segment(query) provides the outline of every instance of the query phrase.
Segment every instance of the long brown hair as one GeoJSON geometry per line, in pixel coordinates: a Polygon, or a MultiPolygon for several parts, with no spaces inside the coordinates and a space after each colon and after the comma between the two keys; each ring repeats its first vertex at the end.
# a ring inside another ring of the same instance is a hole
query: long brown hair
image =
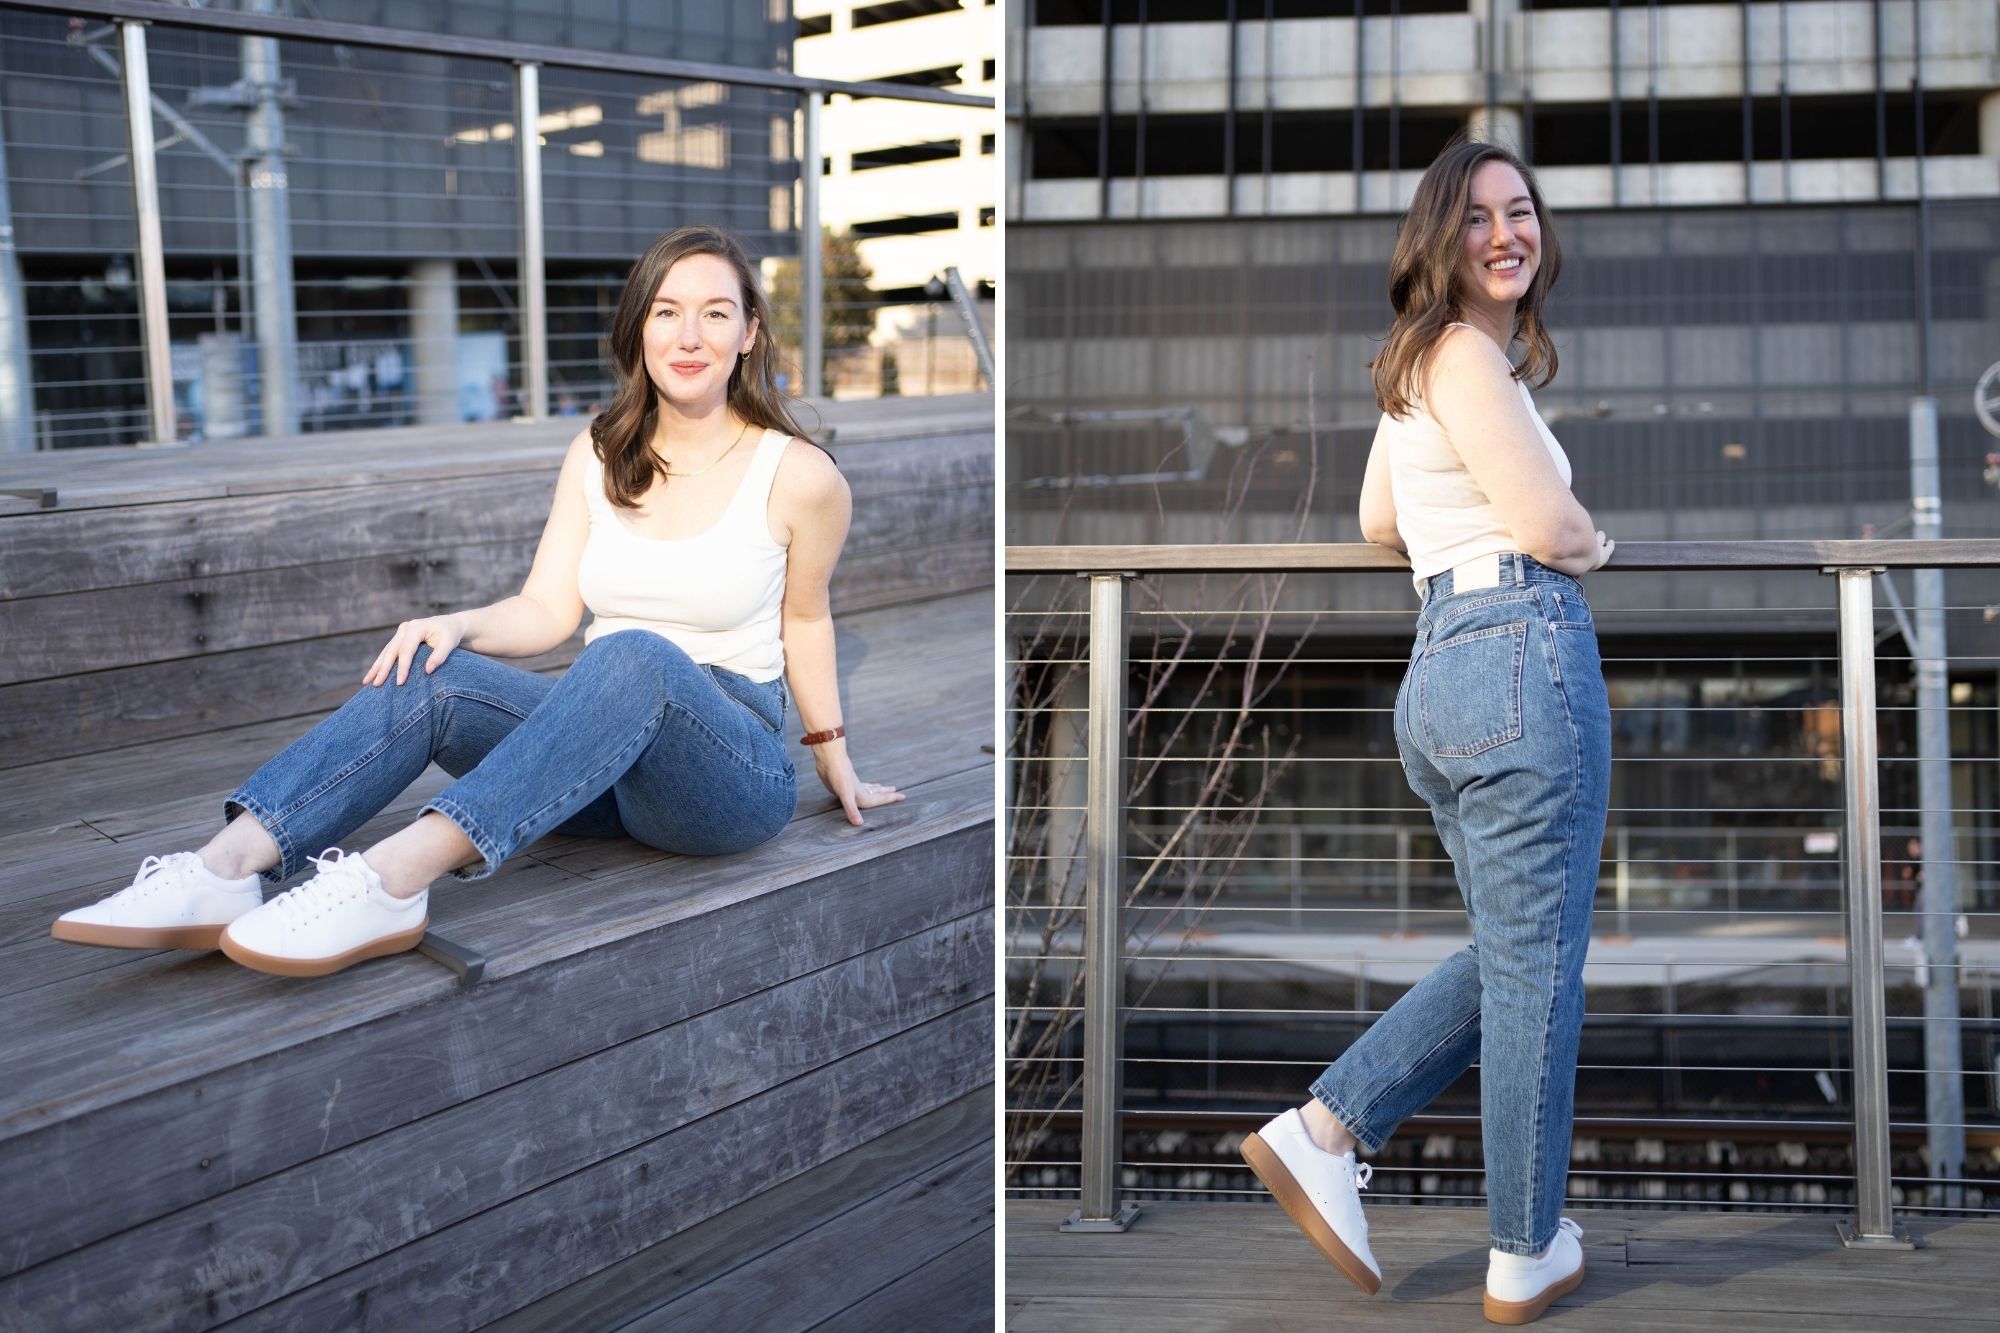
{"type": "Polygon", "coordinates": [[[595,451],[603,466],[606,495],[614,505],[632,508],[665,469],[650,448],[658,416],[657,390],[644,364],[643,331],[654,297],[671,266],[687,256],[706,254],[724,259],[735,269],[742,292],[741,309],[757,323],[751,350],[732,367],[727,389],[727,408],[749,425],[810,439],[791,415],[786,396],[776,384],[777,354],[768,304],[744,247],[733,235],[712,226],[689,226],[664,235],[653,241],[632,266],[620,296],[607,341],[616,384],[610,405],[589,425],[595,451]]]}
{"type": "Polygon", "coordinates": [[[1543,304],[1561,269],[1560,247],[1532,170],[1515,154],[1500,145],[1473,141],[1461,130],[1425,171],[1401,224],[1390,265],[1389,293],[1394,316],[1383,351],[1370,363],[1378,406],[1397,418],[1412,410],[1419,386],[1417,375],[1422,360],[1448,324],[1462,317],[1457,275],[1467,228],[1472,177],[1479,167],[1494,160],[1514,167],[1525,181],[1537,218],[1541,255],[1537,271],[1516,307],[1512,339],[1525,344],[1525,356],[1514,372],[1517,379],[1533,377],[1534,388],[1546,385],[1556,374],[1558,357],[1543,316],[1543,304]]]}

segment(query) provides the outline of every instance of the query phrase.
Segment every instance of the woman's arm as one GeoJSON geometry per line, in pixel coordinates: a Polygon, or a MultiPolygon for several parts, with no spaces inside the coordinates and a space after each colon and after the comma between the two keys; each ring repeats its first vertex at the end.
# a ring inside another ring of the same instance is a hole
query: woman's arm
{"type": "MultiPolygon", "coordinates": [[[[844,724],[838,689],[834,631],[828,596],[829,582],[850,524],[852,504],[850,488],[830,458],[820,449],[796,439],[791,442],[774,481],[772,509],[789,536],[785,594],[780,618],[788,683],[805,733],[829,730],[844,724]]],[[[811,747],[820,780],[841,803],[851,824],[862,826],[861,809],[904,799],[893,787],[859,782],[854,773],[844,737],[811,747]]]]}
{"type": "Polygon", "coordinates": [[[1399,533],[1384,432],[1379,427],[1366,463],[1360,496],[1359,516],[1362,535],[1366,541],[1407,555],[1407,547],[1399,533]]]}
{"type": "Polygon", "coordinates": [[[495,657],[530,657],[552,650],[570,637],[580,623],[584,609],[576,577],[589,527],[588,508],[581,489],[592,447],[587,427],[572,441],[560,471],[552,504],[531,570],[520,594],[480,608],[403,622],[362,678],[364,684],[405,683],[418,646],[428,644],[432,650],[425,670],[434,672],[460,644],[495,657]]]}
{"type": "Polygon", "coordinates": [[[1439,422],[1473,478],[1506,523],[1518,550],[1551,567],[1576,576],[1598,567],[1608,555],[1608,547],[1560,475],[1521,396],[1504,354],[1488,337],[1469,327],[1449,327],[1426,359],[1424,394],[1430,414],[1439,422]]]}
{"type": "Polygon", "coordinates": [[[529,575],[520,594],[483,607],[454,613],[465,645],[472,650],[499,657],[532,657],[552,650],[573,636],[585,612],[577,576],[589,531],[588,506],[582,489],[593,446],[587,427],[571,443],[560,472],[550,510],[529,575]]]}

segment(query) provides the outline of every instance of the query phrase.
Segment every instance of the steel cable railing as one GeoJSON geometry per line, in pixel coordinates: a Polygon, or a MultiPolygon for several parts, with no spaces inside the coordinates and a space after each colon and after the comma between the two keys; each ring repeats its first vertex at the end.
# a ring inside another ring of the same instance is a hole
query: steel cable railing
{"type": "MultiPolygon", "coordinates": [[[[1878,721],[1920,711],[1898,677],[1911,656],[1876,650],[1875,575],[1884,568],[1993,568],[2000,541],[1640,544],[1621,546],[1616,570],[1817,570],[1837,575],[1839,651],[1773,655],[1759,642],[1734,656],[1621,653],[1619,630],[1675,608],[1618,608],[1600,613],[1619,765],[1670,799],[1614,799],[1599,910],[1624,958],[1593,946],[1592,1014],[1580,1067],[1589,1079],[1658,1080],[1658,1102],[1683,1114],[1578,1114],[1577,1196],[1823,1210],[1854,1209],[1846,1231],[1857,1244],[1901,1244],[1893,1211],[1987,1213],[2000,1197],[1984,1166],[1938,1173],[1906,1145],[1910,1132],[1960,1128],[2000,1146],[2000,1036],[1993,1021],[1993,923],[2000,915],[1992,687],[1952,694],[1956,790],[1950,813],[1976,817],[1946,855],[1965,888],[1952,909],[1966,954],[1928,959],[1915,940],[1936,910],[1923,900],[1913,755],[1873,753],[1878,721]],[[1779,1135],[1789,1162],[1702,1173],[1590,1160],[1604,1131],[1673,1135],[1706,1127],[1722,1135],[1779,1135]],[[1736,689],[1677,701],[1622,688],[1636,666],[1756,662],[1820,673],[1818,694],[1766,690],[1739,665],[1736,689]],[[1632,736],[1686,724],[1690,708],[1741,728],[1797,713],[1805,727],[1743,738],[1756,754],[1631,754],[1632,736]],[[1777,1081],[1834,1109],[1852,1083],[1852,1118],[1703,1116],[1700,1097],[1749,1080],[1777,1081]],[[1922,1050],[1924,973],[1958,977],[1967,1055],[1947,1068],[1922,1050]],[[1805,774],[1744,806],[1701,796],[1776,759],[1805,774]],[[1949,1123],[1904,1112],[1937,1075],[1964,1080],[1967,1112],[1949,1123]],[[1743,1054],[1743,1043],[1823,1033],[1825,1057],[1796,1065],[1743,1054]],[[1824,992],[1818,1011],[1715,1013],[1735,987],[1771,999],[1824,992]],[[1648,1031],[1657,1061],[1593,1055],[1591,1029],[1648,1031]],[[1665,929],[1713,954],[1644,952],[1665,929]],[[1840,804],[1811,799],[1810,786],[1839,782],[1840,804]],[[1773,739],[1802,742],[1808,753],[1779,754],[1773,739]],[[1884,917],[1912,939],[1885,943],[1884,917]],[[1871,664],[1885,668],[1879,708],[1871,664]],[[1839,664],[1840,698],[1823,678],[1839,664]]],[[[1451,872],[1420,805],[1382,803],[1378,773],[1395,758],[1386,707],[1370,699],[1282,693],[1286,669],[1328,662],[1375,672],[1371,688],[1390,688],[1406,657],[1326,654],[1319,612],[1262,605],[1258,614],[1291,623],[1257,644],[1276,668],[1232,677],[1212,698],[1160,694],[1157,673],[1178,667],[1213,680],[1243,658],[1253,616],[1125,607],[1134,578],[1403,569],[1388,553],[1353,546],[1009,548],[1008,574],[1090,575],[1091,607],[1075,610],[1041,583],[1009,611],[1009,888],[1003,947],[1010,971],[1009,1077],[1034,1064],[1055,1072],[1010,1118],[1047,1133],[1010,1135],[1010,1191],[1082,1195],[1071,1229],[1119,1228],[1135,1211],[1129,1197],[1255,1197],[1232,1149],[1263,1070],[1318,1067],[1319,1059],[1223,1056],[1230,1023],[1355,1033],[1458,941],[1436,934],[1462,913],[1451,872]],[[1272,735],[1260,751],[1231,756],[1234,786],[1195,801],[1172,784],[1203,771],[1196,728],[1247,715],[1272,735]],[[1128,1150],[1122,1116],[1188,1142],[1193,1123],[1216,1160],[1128,1150]],[[1246,794],[1268,771],[1308,774],[1317,799],[1260,812],[1246,794]],[[1373,753],[1301,754],[1295,724],[1372,732],[1373,753]],[[1083,903],[1057,892],[1082,865],[1083,903]],[[1127,1099],[1125,1074],[1142,1071],[1143,1100],[1127,1099]],[[1075,969],[1082,999],[1062,999],[1075,969]],[[1207,880],[1239,886],[1222,898],[1207,880]],[[1023,990],[1027,968],[1046,985],[1023,990]]],[[[1382,1163],[1423,1199],[1479,1197],[1475,1165],[1382,1163]]],[[[1477,1124],[1476,1104],[1449,1096],[1410,1127],[1435,1139],[1477,1124]]],[[[1835,608],[1785,604],[1788,631],[1832,630],[1835,608]]],[[[1983,679],[2000,661],[1958,656],[1953,671],[1983,679]]],[[[1349,612],[1382,635],[1383,612],[1349,612]]]]}

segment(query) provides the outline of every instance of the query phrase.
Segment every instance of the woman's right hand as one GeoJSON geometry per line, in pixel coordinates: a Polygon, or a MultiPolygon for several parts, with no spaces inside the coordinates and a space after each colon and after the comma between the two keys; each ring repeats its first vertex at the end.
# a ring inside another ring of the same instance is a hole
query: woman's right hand
{"type": "Polygon", "coordinates": [[[388,682],[393,671],[396,685],[404,685],[419,645],[429,645],[430,653],[425,670],[427,674],[436,670],[462,640],[465,632],[456,614],[404,621],[361,679],[365,685],[379,686],[388,682]]]}

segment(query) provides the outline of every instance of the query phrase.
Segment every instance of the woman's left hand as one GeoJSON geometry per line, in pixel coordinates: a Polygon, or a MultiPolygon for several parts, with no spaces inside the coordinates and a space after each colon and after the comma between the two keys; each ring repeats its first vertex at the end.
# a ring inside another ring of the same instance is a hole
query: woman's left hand
{"type": "Polygon", "coordinates": [[[817,774],[824,786],[840,803],[850,824],[857,827],[865,826],[860,810],[902,802],[906,796],[891,785],[860,782],[843,748],[836,750],[832,744],[814,747],[817,774]]]}

